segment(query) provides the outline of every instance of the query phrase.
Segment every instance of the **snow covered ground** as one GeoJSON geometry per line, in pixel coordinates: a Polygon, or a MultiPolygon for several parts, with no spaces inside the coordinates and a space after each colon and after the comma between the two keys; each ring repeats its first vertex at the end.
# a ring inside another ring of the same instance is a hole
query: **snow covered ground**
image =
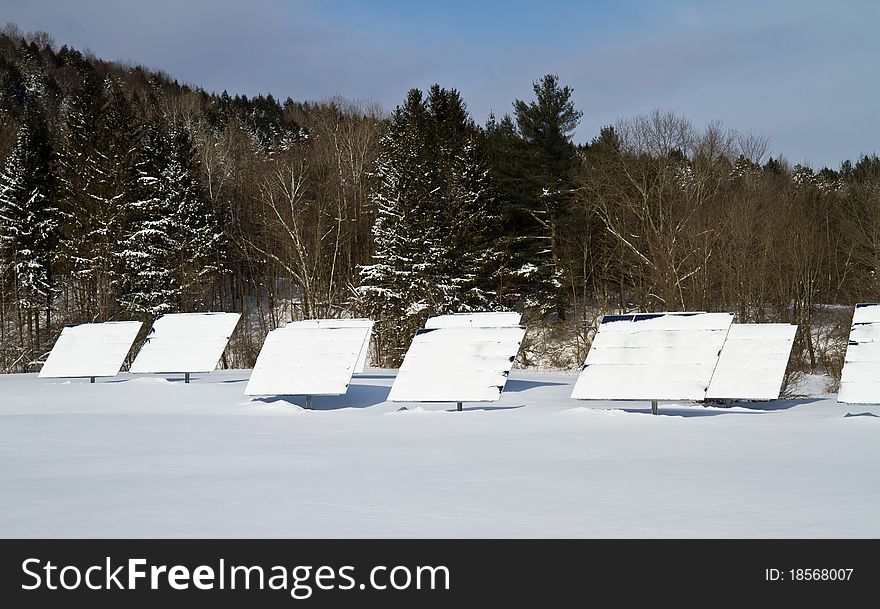
{"type": "Polygon", "coordinates": [[[87,380],[38,379],[35,375],[0,375],[0,537],[834,537],[880,537],[880,407],[838,405],[833,398],[808,398],[726,407],[661,403],[661,416],[651,416],[649,403],[586,403],[568,399],[576,374],[515,370],[498,405],[466,405],[463,413],[454,412],[454,405],[403,405],[384,402],[395,372],[371,369],[355,379],[347,396],[315,398],[315,411],[302,410],[303,399],[252,400],[242,394],[250,371],[223,371],[195,376],[193,383],[125,374],[90,385],[87,380]]]}

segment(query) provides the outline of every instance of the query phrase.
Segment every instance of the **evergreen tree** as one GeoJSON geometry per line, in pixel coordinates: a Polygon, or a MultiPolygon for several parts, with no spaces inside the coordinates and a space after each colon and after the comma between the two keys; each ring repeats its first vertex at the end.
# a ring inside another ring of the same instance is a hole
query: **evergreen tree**
{"type": "Polygon", "coordinates": [[[126,310],[149,317],[172,311],[187,310],[201,303],[204,291],[218,270],[215,253],[219,235],[211,208],[195,175],[195,152],[191,137],[183,127],[169,127],[165,118],[159,115],[146,131],[138,171],[138,196],[131,197],[125,208],[125,234],[120,243],[122,290],[121,303],[126,310]]]}
{"type": "Polygon", "coordinates": [[[510,115],[505,114],[498,122],[492,114],[484,128],[488,162],[502,202],[500,206],[500,222],[507,244],[504,254],[504,266],[509,268],[498,297],[510,307],[517,307],[522,305],[539,306],[533,294],[537,292],[536,285],[543,285],[546,280],[536,281],[534,275],[538,267],[533,264],[537,241],[540,246],[541,232],[535,226],[534,218],[530,215],[531,185],[526,179],[526,171],[528,152],[526,144],[520,136],[510,115]]]}
{"type": "Polygon", "coordinates": [[[64,208],[65,248],[73,281],[72,294],[79,318],[108,319],[116,312],[118,292],[124,280],[120,267],[126,209],[140,194],[137,168],[140,140],[139,126],[129,100],[119,84],[109,78],[102,87],[92,73],[86,73],[84,85],[70,96],[66,108],[64,142],[61,156],[62,198],[64,208]]]}
{"type": "Polygon", "coordinates": [[[447,278],[449,288],[444,292],[445,300],[440,308],[447,311],[478,310],[500,306],[499,283],[505,279],[503,264],[504,243],[499,232],[501,225],[497,188],[490,175],[483,144],[475,135],[465,140],[455,155],[451,166],[446,200],[448,204],[446,222],[440,229],[446,235],[444,257],[438,260],[438,276],[447,278]]]}
{"type": "Polygon", "coordinates": [[[62,258],[65,262],[64,271],[70,278],[71,304],[76,307],[76,319],[92,319],[94,315],[97,289],[94,282],[90,253],[95,211],[95,205],[89,194],[99,178],[94,170],[95,147],[98,131],[100,85],[91,70],[83,70],[80,74],[82,78],[82,85],[71,93],[65,101],[63,108],[62,144],[59,151],[59,184],[63,240],[62,247],[62,258]]]}
{"type": "Polygon", "coordinates": [[[410,91],[403,105],[396,108],[387,132],[383,137],[376,172],[377,185],[371,196],[377,211],[372,233],[374,241],[373,264],[361,268],[362,283],[360,291],[367,309],[376,321],[376,341],[379,347],[378,358],[383,365],[394,365],[401,361],[407,346],[406,339],[415,333],[424,310],[429,307],[430,271],[434,261],[426,255],[426,250],[437,250],[438,244],[426,199],[431,190],[431,169],[424,143],[428,117],[421,90],[410,91]]]}
{"type": "Polygon", "coordinates": [[[377,172],[378,184],[372,196],[378,213],[373,229],[375,247],[373,264],[362,268],[362,284],[359,291],[377,322],[377,341],[380,346],[379,358],[388,366],[399,363],[411,338],[429,315],[495,306],[495,295],[489,286],[491,269],[500,257],[497,233],[492,232],[491,223],[497,220],[496,199],[477,130],[468,115],[458,92],[434,86],[425,100],[420,90],[410,91],[404,104],[396,109],[382,142],[377,172]]]}
{"type": "Polygon", "coordinates": [[[516,100],[514,104],[515,121],[506,115],[500,123],[489,122],[487,129],[493,152],[493,167],[500,175],[499,181],[510,207],[506,216],[508,232],[513,239],[516,274],[521,280],[520,290],[526,305],[545,310],[555,309],[561,318],[565,316],[566,296],[562,286],[562,230],[573,196],[574,186],[572,172],[576,164],[576,149],[570,139],[583,114],[574,107],[571,88],[560,86],[557,75],[549,74],[533,84],[535,102],[516,100]]]}
{"type": "Polygon", "coordinates": [[[498,258],[500,244],[491,224],[497,223],[497,202],[487,166],[481,135],[468,115],[466,106],[458,91],[433,85],[427,97],[428,122],[425,135],[429,158],[434,166],[429,203],[435,207],[433,232],[438,236],[434,249],[433,283],[436,289],[431,311],[438,312],[469,310],[491,306],[495,296],[491,289],[490,267],[498,258]]]}
{"type": "Polygon", "coordinates": [[[180,286],[172,271],[178,246],[174,238],[176,225],[165,172],[169,154],[165,124],[161,117],[153,122],[145,132],[141,159],[138,165],[138,180],[141,196],[127,205],[125,222],[126,232],[120,243],[121,251],[122,283],[120,305],[125,310],[148,319],[173,310],[180,296],[180,286]]]}
{"type": "Polygon", "coordinates": [[[0,116],[6,120],[19,119],[24,109],[27,98],[27,89],[24,77],[16,63],[11,63],[4,59],[0,58],[0,116]]]}
{"type": "Polygon", "coordinates": [[[12,277],[20,316],[19,325],[20,330],[27,324],[30,344],[34,348],[39,348],[41,341],[40,335],[39,308],[46,306],[46,335],[50,330],[51,306],[55,280],[53,270],[59,239],[59,213],[54,201],[56,188],[53,170],[53,150],[44,112],[38,100],[32,97],[28,102],[15,145],[7,159],[0,181],[0,270],[12,277]]]}
{"type": "Polygon", "coordinates": [[[205,290],[221,270],[219,264],[216,250],[221,244],[222,234],[210,203],[197,178],[196,153],[192,138],[188,131],[181,126],[172,130],[169,138],[167,164],[161,172],[174,226],[173,234],[177,249],[176,280],[181,292],[180,306],[185,308],[202,302],[205,290]]]}

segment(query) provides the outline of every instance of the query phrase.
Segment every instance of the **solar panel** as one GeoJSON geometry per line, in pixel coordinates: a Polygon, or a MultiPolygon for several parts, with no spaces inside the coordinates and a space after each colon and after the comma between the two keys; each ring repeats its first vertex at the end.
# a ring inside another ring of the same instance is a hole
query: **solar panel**
{"type": "Polygon", "coordinates": [[[111,377],[117,375],[142,325],[139,321],[121,321],[72,325],[64,327],[38,376],[42,378],[87,377],[111,377]]]}
{"type": "Polygon", "coordinates": [[[363,373],[366,368],[370,341],[373,324],[373,320],[362,318],[344,318],[342,319],[316,319],[293,321],[289,322],[286,327],[306,327],[329,328],[345,328],[350,327],[367,328],[367,332],[354,370],[355,373],[363,373]]]}
{"type": "Polygon", "coordinates": [[[603,317],[571,396],[576,399],[611,400],[703,400],[733,318],[731,313],[652,313],[646,314],[609,315],[603,317]]]}
{"type": "Polygon", "coordinates": [[[488,402],[498,400],[525,334],[525,328],[521,326],[502,327],[460,327],[426,328],[418,331],[405,357],[388,397],[388,401],[427,402],[488,402]]]}
{"type": "Polygon", "coordinates": [[[443,315],[430,317],[425,324],[425,329],[432,329],[450,327],[503,327],[516,326],[520,325],[521,319],[521,314],[514,312],[477,312],[473,313],[460,313],[443,315]]]}
{"type": "Polygon", "coordinates": [[[710,399],[774,400],[779,396],[797,329],[797,325],[785,324],[732,324],[728,334],[706,395],[710,399]]]}
{"type": "Polygon", "coordinates": [[[863,404],[880,404],[880,303],[856,304],[843,367],[837,402],[863,404]]]}
{"type": "Polygon", "coordinates": [[[144,345],[133,362],[130,371],[134,373],[178,373],[209,372],[215,369],[236,326],[240,317],[240,313],[179,313],[163,315],[156,319],[144,345]]]}
{"type": "Polygon", "coordinates": [[[370,327],[321,327],[301,325],[290,325],[269,332],[263,345],[245,391],[245,395],[340,395],[345,393],[355,370],[366,338],[370,331],[370,327]]]}

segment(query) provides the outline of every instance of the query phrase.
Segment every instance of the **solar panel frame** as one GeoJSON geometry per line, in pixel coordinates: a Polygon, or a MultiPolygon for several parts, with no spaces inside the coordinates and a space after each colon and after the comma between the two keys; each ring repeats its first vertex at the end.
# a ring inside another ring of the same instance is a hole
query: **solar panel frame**
{"type": "Polygon", "coordinates": [[[678,312],[642,313],[604,316],[571,395],[573,399],[594,400],[703,400],[710,382],[733,318],[732,313],[678,312]]]}
{"type": "Polygon", "coordinates": [[[67,325],[63,328],[50,353],[38,374],[38,378],[84,378],[113,377],[118,374],[140,331],[142,323],[138,321],[113,321],[109,322],[67,325]]]}
{"type": "Polygon", "coordinates": [[[364,327],[368,328],[361,351],[358,357],[357,365],[355,367],[355,373],[364,373],[367,367],[370,342],[374,323],[371,319],[365,318],[340,318],[338,319],[318,319],[300,320],[288,322],[285,327],[319,327],[334,328],[357,327],[364,327]]]}
{"type": "Polygon", "coordinates": [[[244,393],[251,396],[284,395],[328,396],[345,394],[358,363],[365,339],[371,330],[368,326],[322,327],[314,325],[289,325],[269,332],[259,354],[244,393]]]}
{"type": "Polygon", "coordinates": [[[714,373],[706,394],[706,399],[741,400],[773,400],[779,397],[797,329],[796,325],[782,323],[768,324],[732,324],[723,347],[714,373]]]}
{"type": "Polygon", "coordinates": [[[517,325],[500,327],[455,327],[425,328],[418,331],[404,358],[387,399],[392,402],[493,402],[499,399],[525,335],[526,327],[517,325]]]}
{"type": "Polygon", "coordinates": [[[241,317],[240,313],[209,312],[205,313],[176,313],[162,315],[155,320],[144,344],[137,355],[130,369],[132,373],[143,374],[206,373],[215,370],[233,332],[241,317]]]}
{"type": "Polygon", "coordinates": [[[840,387],[837,398],[838,403],[869,404],[880,404],[880,303],[858,303],[855,308],[841,375],[840,387]]]}

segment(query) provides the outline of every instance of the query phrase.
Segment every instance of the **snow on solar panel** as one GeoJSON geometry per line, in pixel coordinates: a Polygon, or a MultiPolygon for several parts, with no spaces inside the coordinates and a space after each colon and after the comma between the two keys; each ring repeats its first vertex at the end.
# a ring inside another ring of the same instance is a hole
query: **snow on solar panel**
{"type": "Polygon", "coordinates": [[[476,312],[474,313],[460,313],[443,315],[430,317],[425,324],[425,329],[430,329],[450,327],[498,327],[519,326],[521,319],[521,314],[514,312],[476,312]]]}
{"type": "Polygon", "coordinates": [[[406,354],[388,397],[388,401],[429,402],[486,402],[498,400],[525,334],[525,328],[521,326],[502,327],[460,327],[428,328],[419,330],[406,354]]]}
{"type": "Polygon", "coordinates": [[[880,404],[880,303],[856,304],[841,376],[840,389],[838,393],[838,402],[862,404],[880,404]]]}
{"type": "Polygon", "coordinates": [[[778,399],[796,333],[797,326],[789,324],[732,324],[728,334],[706,395],[710,399],[774,400],[778,399]]]}
{"type": "Polygon", "coordinates": [[[300,325],[289,325],[269,332],[263,345],[245,391],[245,395],[340,395],[346,392],[366,338],[370,331],[370,327],[320,327],[300,325]]]}
{"type": "Polygon", "coordinates": [[[215,369],[236,326],[240,317],[240,313],[178,313],[162,315],[154,323],[148,335],[147,340],[135,359],[130,369],[131,373],[176,373],[209,372],[215,369]]]}
{"type": "Polygon", "coordinates": [[[330,328],[345,328],[350,327],[367,328],[367,332],[354,370],[355,373],[363,373],[366,369],[369,346],[373,324],[373,320],[362,318],[343,318],[341,319],[316,319],[293,321],[287,323],[286,327],[307,327],[330,328]]]}
{"type": "Polygon", "coordinates": [[[118,373],[141,327],[141,321],[121,321],[116,322],[92,323],[66,326],[62,331],[38,376],[42,378],[75,377],[112,377],[118,373]]]}
{"type": "Polygon", "coordinates": [[[704,397],[733,318],[731,313],[653,313],[645,314],[607,315],[603,317],[571,396],[576,399],[615,400],[700,400],[704,397]]]}

